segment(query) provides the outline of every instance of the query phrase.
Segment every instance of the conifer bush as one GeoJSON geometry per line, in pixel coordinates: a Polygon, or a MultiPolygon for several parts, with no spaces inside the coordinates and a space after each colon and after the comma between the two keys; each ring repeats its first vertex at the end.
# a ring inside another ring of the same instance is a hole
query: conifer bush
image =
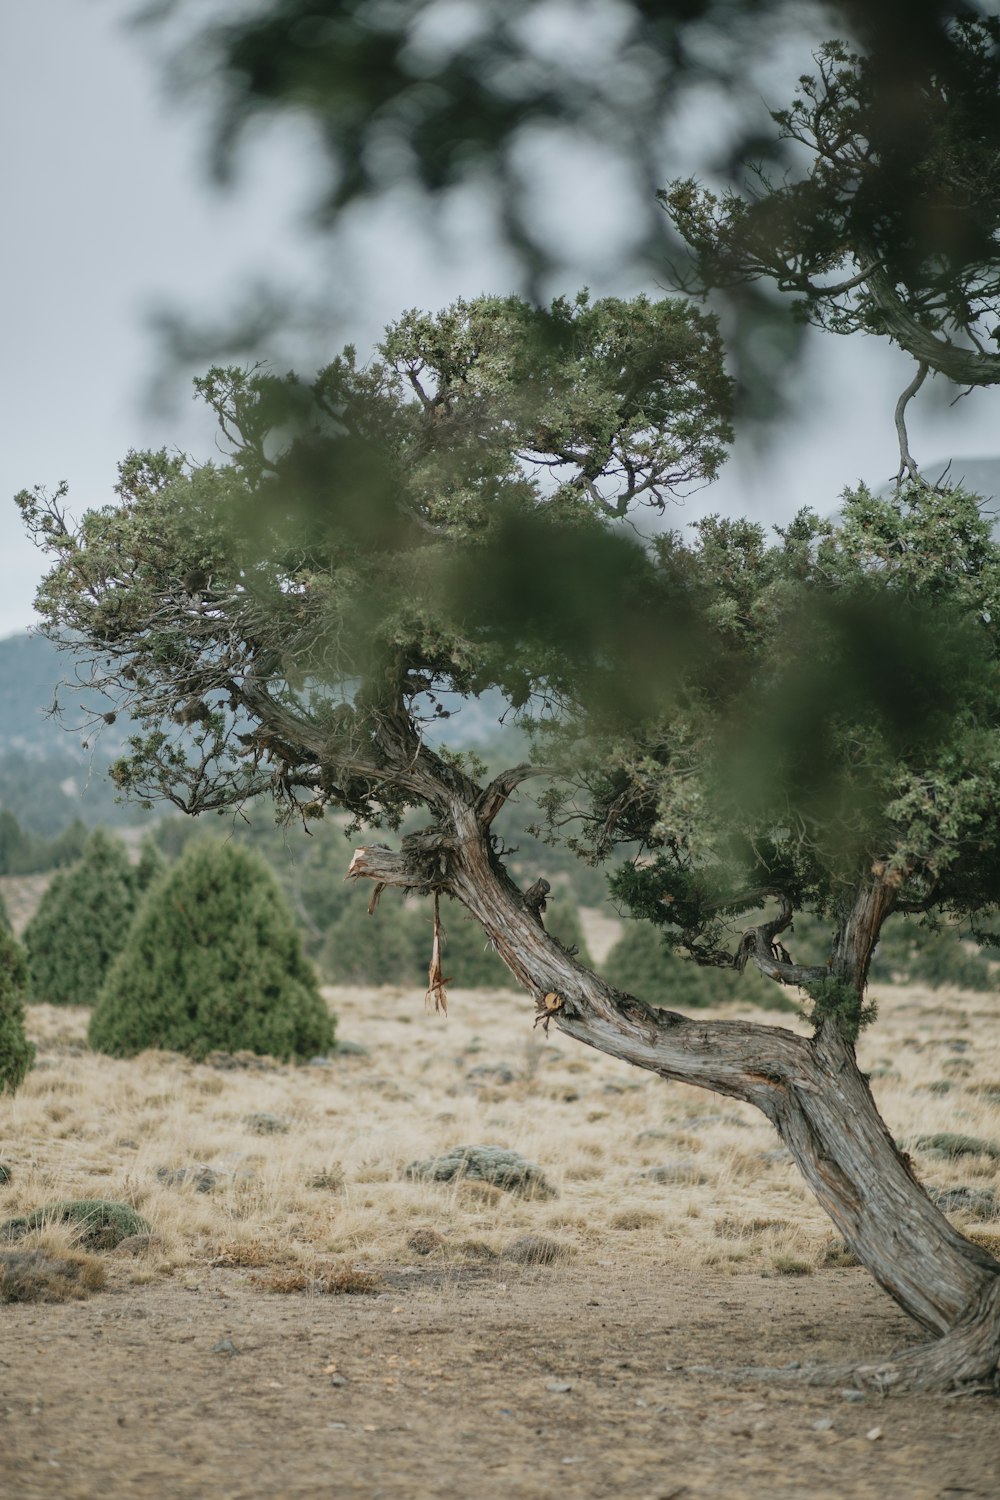
{"type": "Polygon", "coordinates": [[[232,843],[205,842],[195,845],[149,889],[123,948],[110,972],[90,1021],[89,1038],[93,1048],[123,1058],[150,1047],[179,1051],[199,1061],[212,1051],[250,1051],[287,1060],[327,1052],[334,1043],[334,1023],[321,997],[313,969],[305,957],[297,927],[265,862],[255,853],[232,843]]]}
{"type": "Polygon", "coordinates": [[[33,1064],[36,1049],[26,1038],[24,1024],[27,983],[27,965],[23,951],[4,922],[0,922],[0,1091],[14,1092],[21,1083],[33,1064]]]}
{"type": "Polygon", "coordinates": [[[124,942],[136,911],[139,889],[124,843],[99,829],[89,836],[79,863],[54,876],[24,934],[28,965],[29,994],[34,1001],[58,1004],[93,1005],[113,961],[124,942]]]}

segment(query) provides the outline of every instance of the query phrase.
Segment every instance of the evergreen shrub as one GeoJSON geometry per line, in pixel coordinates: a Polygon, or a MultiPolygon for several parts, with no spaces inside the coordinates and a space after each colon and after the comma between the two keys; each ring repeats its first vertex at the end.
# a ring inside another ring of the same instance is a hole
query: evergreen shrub
{"type": "Polygon", "coordinates": [[[249,1051],[282,1059],[305,1058],[328,1051],[334,1044],[334,1023],[318,990],[315,973],[303,953],[299,931],[264,860],[251,851],[231,843],[196,843],[150,888],[122,950],[109,973],[91,1019],[89,1037],[92,1047],[115,1056],[130,1056],[149,1047],[174,1050],[199,1060],[212,1051],[249,1051]]]}
{"type": "Polygon", "coordinates": [[[54,876],[24,934],[31,999],[39,1003],[93,1005],[113,961],[123,944],[136,911],[140,887],[123,842],[98,829],[88,837],[80,863],[54,876]]]}
{"type": "Polygon", "coordinates": [[[4,921],[0,926],[0,1091],[14,1092],[32,1067],[36,1049],[26,1038],[24,1024],[27,983],[27,966],[24,953],[4,921]]]}

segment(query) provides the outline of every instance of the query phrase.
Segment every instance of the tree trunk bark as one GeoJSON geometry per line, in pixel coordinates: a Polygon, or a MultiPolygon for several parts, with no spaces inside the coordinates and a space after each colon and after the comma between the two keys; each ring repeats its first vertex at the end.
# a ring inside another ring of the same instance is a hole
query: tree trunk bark
{"type": "MultiPolygon", "coordinates": [[[[534,996],[538,1013],[581,1042],[671,1080],[702,1087],[757,1106],[774,1125],[812,1189],[854,1253],[902,1308],[939,1340],[922,1351],[855,1374],[882,1388],[896,1381],[937,1388],[996,1382],[1000,1352],[1000,1264],[957,1232],[926,1195],[880,1117],[849,1040],[834,1017],[824,1021],[810,1040],[784,1029],[739,1021],[710,1021],[650,1007],[583,967],[549,936],[490,848],[487,829],[474,808],[455,798],[440,826],[404,839],[400,854],[379,845],[357,848],[347,875],[418,891],[446,893],[461,902],[478,921],[517,982],[534,996]]],[[[841,942],[854,948],[866,974],[870,947],[853,927],[841,942]]],[[[856,912],[874,914],[885,897],[874,890],[863,893],[856,912]]]]}

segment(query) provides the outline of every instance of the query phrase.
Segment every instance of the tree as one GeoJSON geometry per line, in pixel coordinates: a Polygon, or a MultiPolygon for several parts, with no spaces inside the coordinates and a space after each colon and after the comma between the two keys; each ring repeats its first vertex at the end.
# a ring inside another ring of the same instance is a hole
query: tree
{"type": "Polygon", "coordinates": [[[732,289],[766,279],[791,296],[797,319],[839,333],[862,332],[887,336],[913,357],[918,368],[895,409],[900,448],[899,479],[919,477],[906,436],[905,409],[930,370],[965,388],[1000,384],[1000,271],[996,250],[1000,209],[1000,18],[977,16],[955,19],[947,29],[945,45],[905,78],[889,77],[886,56],[857,54],[842,42],[828,42],[816,55],[817,74],[803,76],[791,107],[771,113],[781,139],[799,148],[809,165],[773,181],[761,167],[750,174],[747,188],[718,196],[689,179],[675,181],[660,197],[672,221],[694,255],[695,269],[680,279],[688,290],[732,289]]]}
{"type": "Polygon", "coordinates": [[[31,996],[34,1001],[58,1004],[93,1005],[111,964],[125,940],[136,910],[138,887],[124,843],[97,829],[87,840],[81,860],[70,869],[56,873],[24,933],[31,996]]]}
{"type": "Polygon", "coordinates": [[[25,1002],[27,987],[27,969],[24,952],[4,921],[0,921],[0,1092],[8,1091],[12,1093],[17,1089],[33,1065],[36,1050],[25,1034],[25,1002]]]}
{"type": "MultiPolygon", "coordinates": [[[[999,898],[1000,553],[972,497],[913,485],[884,500],[858,490],[836,526],[804,513],[770,546],[757,526],[713,520],[644,548],[618,524],[639,503],[662,507],[674,484],[714,472],[725,438],[728,391],[714,325],[685,304],[580,300],[538,312],[512,299],[481,299],[431,319],[407,314],[363,371],[348,352],[311,384],[214,370],[200,388],[218,413],[231,461],[196,467],[162,454],[130,455],[121,468],[119,502],[69,523],[60,495],[18,497],[28,525],[56,559],[38,597],[47,630],[91,655],[93,682],[142,726],[112,774],[138,797],[163,796],[190,813],[230,807],[265,791],[305,823],[339,807],[359,826],[394,828],[410,806],[427,809],[427,828],[356,848],[348,875],[411,893],[460,902],[477,922],[546,1025],[637,1066],[756,1105],[775,1126],[825,1210],[879,1282],[936,1341],[850,1376],[881,1388],[900,1381],[936,1388],[993,1381],[1000,1349],[1000,1266],[953,1228],[928,1198],[880,1118],[854,1053],[872,952],[889,913],[940,910],[975,924],[999,898]],[[631,857],[616,876],[617,893],[696,962],[801,988],[811,1001],[813,1037],[742,1021],[694,1021],[621,990],[586,967],[546,929],[537,887],[524,891],[511,879],[493,822],[520,785],[544,768],[521,762],[483,782],[468,759],[428,747],[422,724],[488,687],[498,687],[543,740],[552,827],[577,812],[580,850],[599,860],[624,845],[631,857]],[[812,912],[828,934],[822,963],[797,964],[782,944],[796,910],[812,912]]],[[[184,945],[146,939],[133,981],[184,945]]]]}
{"type": "Polygon", "coordinates": [[[300,936],[271,874],[260,857],[235,845],[203,842],[191,847],[176,865],[151,886],[123,948],[110,971],[92,1015],[88,1035],[93,1048],[123,1058],[152,1046],[182,1052],[199,1061],[215,1049],[253,1051],[286,1060],[307,1058],[332,1048],[335,1028],[317,986],[315,974],[302,953],[300,936]]]}

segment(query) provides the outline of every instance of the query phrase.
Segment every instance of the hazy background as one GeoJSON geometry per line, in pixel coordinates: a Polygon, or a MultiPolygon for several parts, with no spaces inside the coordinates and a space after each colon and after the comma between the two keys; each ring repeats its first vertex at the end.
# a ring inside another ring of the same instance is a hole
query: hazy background
{"type": "MultiPolygon", "coordinates": [[[[116,463],[131,446],[167,445],[207,458],[214,442],[211,424],[187,397],[185,360],[168,359],[165,332],[176,312],[211,334],[257,298],[266,305],[275,288],[293,289],[299,312],[266,347],[281,368],[322,363],[347,341],[369,350],[384,324],[409,305],[436,308],[461,295],[516,289],[517,268],[497,247],[488,204],[468,198],[427,226],[406,196],[358,214],[336,245],[308,225],[311,149],[306,134],[286,125],[259,140],[233,192],[223,193],[208,180],[204,120],[190,101],[181,105],[167,93],[153,35],[125,27],[135,0],[35,0],[30,7],[7,6],[0,21],[1,109],[6,230],[0,250],[3,352],[0,388],[0,637],[29,627],[41,560],[24,538],[11,497],[20,487],[69,481],[73,511],[111,499],[116,463]]],[[[765,522],[781,522],[804,503],[829,512],[843,487],[861,477],[879,486],[897,469],[892,407],[913,370],[909,359],[871,339],[811,335],[795,411],[767,433],[746,434],[720,482],[668,513],[666,524],[681,525],[707,510],[749,514],[765,522]]],[[[629,241],[630,191],[602,160],[565,152],[537,162],[538,210],[565,262],[550,288],[571,292],[586,282],[596,294],[660,289],[614,269],[629,241]]],[[[965,458],[1000,453],[994,392],[978,390],[951,409],[931,381],[910,408],[911,449],[920,462],[965,458]]],[[[713,108],[691,109],[686,127],[692,141],[713,128],[713,108]]],[[[808,65],[808,56],[791,46],[775,70],[791,80],[808,65]]],[[[684,163],[664,163],[664,180],[684,163]]],[[[790,86],[768,102],[787,103],[790,86]]]]}

